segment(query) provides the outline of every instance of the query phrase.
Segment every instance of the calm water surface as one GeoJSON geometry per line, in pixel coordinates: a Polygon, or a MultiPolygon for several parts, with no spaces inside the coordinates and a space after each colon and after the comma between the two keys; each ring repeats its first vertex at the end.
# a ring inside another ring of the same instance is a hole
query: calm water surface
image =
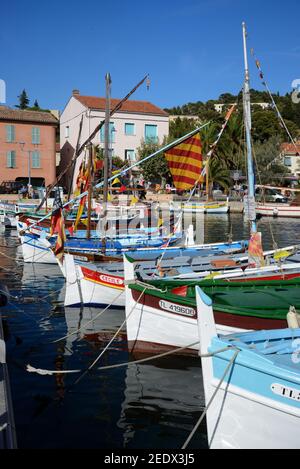
{"type": "MultiPolygon", "coordinates": [[[[100,370],[104,366],[132,361],[133,357],[127,352],[126,333],[125,327],[93,369],[87,373],[83,373],[103,350],[124,320],[124,311],[111,309],[95,319],[100,310],[95,308],[63,308],[64,282],[57,266],[23,264],[17,237],[14,232],[1,231],[0,239],[0,279],[6,283],[12,296],[9,305],[2,309],[7,340],[7,351],[18,443],[19,448],[51,448],[180,449],[200,416],[204,406],[200,360],[196,358],[167,357],[144,364],[134,364],[120,369],[100,370]],[[27,363],[37,368],[81,370],[78,374],[43,376],[26,372],[27,363]],[[85,324],[83,331],[63,338],[85,324]]],[[[242,215],[209,215],[205,217],[205,242],[224,241],[232,231],[233,239],[248,239],[249,228],[242,215]]],[[[275,239],[279,247],[300,242],[300,220],[262,219],[259,223],[265,249],[272,248],[275,239]]],[[[204,423],[190,444],[189,449],[206,448],[206,428],[204,423]]]]}

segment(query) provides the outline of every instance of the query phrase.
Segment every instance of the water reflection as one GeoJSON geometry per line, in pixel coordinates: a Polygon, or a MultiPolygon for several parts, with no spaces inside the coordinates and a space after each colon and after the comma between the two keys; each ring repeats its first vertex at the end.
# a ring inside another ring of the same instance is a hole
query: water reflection
{"type": "MultiPolygon", "coordinates": [[[[123,430],[124,448],[149,448],[151,440],[151,447],[168,448],[180,448],[191,431],[204,407],[204,398],[200,365],[200,360],[180,357],[172,358],[155,359],[151,364],[133,364],[127,368],[125,382],[126,386],[120,419],[117,426],[123,430]]],[[[194,448],[206,446],[206,435],[205,423],[192,443],[194,448]]]]}

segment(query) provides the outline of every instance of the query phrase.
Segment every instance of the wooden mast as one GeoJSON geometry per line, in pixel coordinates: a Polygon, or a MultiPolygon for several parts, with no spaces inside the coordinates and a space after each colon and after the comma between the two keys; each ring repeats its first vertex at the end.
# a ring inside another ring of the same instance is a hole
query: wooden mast
{"type": "Polygon", "coordinates": [[[87,216],[88,214],[87,221],[87,231],[86,238],[90,240],[91,234],[91,216],[93,185],[93,180],[92,182],[93,174],[93,146],[91,142],[89,145],[89,149],[88,170],[88,199],[87,216]]]}
{"type": "Polygon", "coordinates": [[[111,85],[111,77],[108,72],[105,77],[106,85],[106,97],[105,120],[105,130],[104,135],[105,139],[104,152],[104,175],[103,198],[103,221],[104,219],[103,227],[104,235],[102,241],[102,251],[105,252],[106,248],[106,239],[105,234],[107,214],[108,190],[108,183],[110,168],[109,142],[110,112],[111,85]]]}

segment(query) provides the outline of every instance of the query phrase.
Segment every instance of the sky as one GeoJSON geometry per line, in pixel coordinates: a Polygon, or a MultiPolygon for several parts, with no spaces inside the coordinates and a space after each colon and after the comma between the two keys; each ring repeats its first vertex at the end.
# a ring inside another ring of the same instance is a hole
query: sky
{"type": "MultiPolygon", "coordinates": [[[[300,77],[300,35],[299,20],[300,0],[180,0],[106,0],[38,0],[14,0],[2,2],[0,9],[0,78],[6,82],[6,104],[13,107],[18,101],[18,96],[25,88],[33,106],[35,98],[42,108],[63,110],[74,89],[79,89],[82,95],[105,96],[105,73],[110,72],[112,79],[112,97],[121,99],[149,72],[151,82],[149,91],[144,84],[131,99],[146,100],[162,108],[167,108],[188,103],[218,98],[221,93],[228,92],[236,94],[240,91],[243,81],[242,21],[246,22],[248,34],[248,48],[253,48],[263,70],[269,86],[273,92],[287,93],[292,90],[292,81],[300,77]]],[[[249,54],[250,75],[251,87],[263,90],[253,59],[249,54]]]]}

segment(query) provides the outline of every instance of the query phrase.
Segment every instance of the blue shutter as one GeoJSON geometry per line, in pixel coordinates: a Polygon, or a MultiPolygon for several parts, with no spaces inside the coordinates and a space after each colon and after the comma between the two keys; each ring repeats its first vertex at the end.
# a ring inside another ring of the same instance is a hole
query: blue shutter
{"type": "Polygon", "coordinates": [[[38,127],[32,127],[32,143],[35,144],[40,144],[40,128],[38,127]]]}
{"type": "Polygon", "coordinates": [[[125,135],[134,135],[135,133],[135,124],[133,123],[125,123],[125,135]]]}
{"type": "Polygon", "coordinates": [[[157,132],[157,125],[153,125],[145,124],[145,142],[148,143],[152,142],[156,143],[158,141],[157,132]]]}
{"type": "Polygon", "coordinates": [[[7,167],[10,168],[15,168],[16,166],[16,156],[15,151],[8,151],[7,154],[7,167]]]}
{"type": "Polygon", "coordinates": [[[7,125],[6,128],[6,141],[10,143],[14,142],[15,140],[15,126],[13,125],[7,125]]]}
{"type": "Polygon", "coordinates": [[[32,154],[32,168],[40,168],[40,152],[38,151],[33,151],[32,154]]]}

